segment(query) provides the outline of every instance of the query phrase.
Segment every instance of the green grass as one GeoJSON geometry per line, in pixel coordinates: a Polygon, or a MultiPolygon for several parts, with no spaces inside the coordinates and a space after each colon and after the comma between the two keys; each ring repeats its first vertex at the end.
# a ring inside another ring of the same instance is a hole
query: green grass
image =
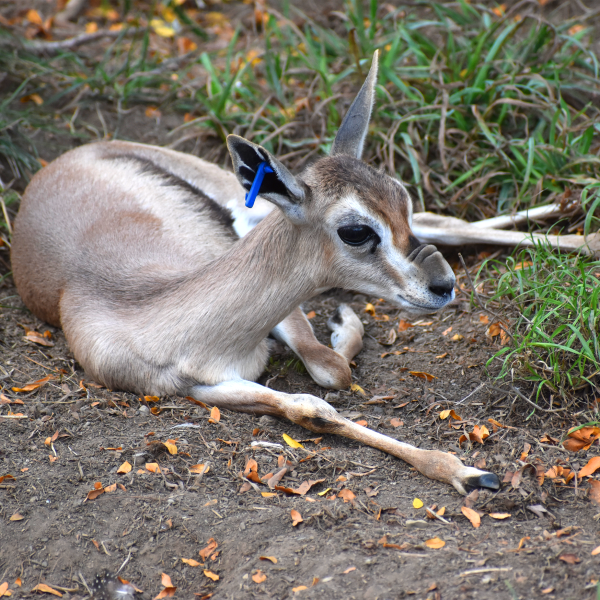
{"type": "Polygon", "coordinates": [[[495,261],[487,265],[491,272],[491,286],[496,290],[490,302],[501,302],[509,330],[513,336],[510,344],[500,349],[490,361],[502,360],[502,367],[498,377],[504,380],[518,380],[531,382],[535,388],[535,401],[545,407],[549,395],[554,395],[555,406],[566,403],[582,395],[582,391],[590,386],[598,393],[597,376],[600,372],[600,261],[587,257],[561,255],[544,244],[535,248],[518,251],[503,263],[495,261]]]}

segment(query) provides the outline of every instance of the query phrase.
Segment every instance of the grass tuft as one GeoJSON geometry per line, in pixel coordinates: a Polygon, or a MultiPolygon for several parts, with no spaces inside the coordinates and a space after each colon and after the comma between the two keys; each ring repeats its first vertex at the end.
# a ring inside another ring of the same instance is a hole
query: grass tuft
{"type": "Polygon", "coordinates": [[[488,264],[496,291],[491,301],[500,302],[510,321],[509,328],[512,334],[511,344],[498,351],[490,361],[501,360],[502,366],[498,378],[529,381],[535,386],[535,402],[553,395],[556,403],[569,402],[581,395],[583,390],[590,387],[598,396],[598,376],[600,372],[600,261],[581,256],[565,256],[545,245],[541,244],[536,247],[518,251],[503,263],[495,261],[488,264]]]}

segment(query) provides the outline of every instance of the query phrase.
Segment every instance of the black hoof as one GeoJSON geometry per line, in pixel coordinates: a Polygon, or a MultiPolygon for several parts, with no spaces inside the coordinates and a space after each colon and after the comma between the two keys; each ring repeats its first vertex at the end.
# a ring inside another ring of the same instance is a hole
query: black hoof
{"type": "Polygon", "coordinates": [[[482,488],[486,488],[494,490],[498,490],[500,487],[500,479],[494,474],[488,472],[478,476],[472,476],[467,479],[464,486],[470,490],[482,488]]]}

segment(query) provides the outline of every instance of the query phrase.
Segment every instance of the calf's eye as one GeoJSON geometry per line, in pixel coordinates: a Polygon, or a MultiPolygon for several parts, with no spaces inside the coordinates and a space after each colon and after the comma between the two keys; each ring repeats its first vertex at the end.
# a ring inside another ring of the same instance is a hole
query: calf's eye
{"type": "Polygon", "coordinates": [[[348,245],[359,246],[364,244],[371,240],[375,241],[375,246],[380,243],[380,239],[373,229],[367,226],[361,226],[347,226],[339,228],[337,232],[341,240],[348,245]]]}

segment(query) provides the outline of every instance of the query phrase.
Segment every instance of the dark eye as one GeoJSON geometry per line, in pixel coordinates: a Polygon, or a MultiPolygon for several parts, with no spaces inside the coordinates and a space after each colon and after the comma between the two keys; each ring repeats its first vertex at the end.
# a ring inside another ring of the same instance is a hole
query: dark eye
{"type": "Polygon", "coordinates": [[[338,229],[338,234],[342,241],[350,245],[357,246],[365,244],[368,240],[375,240],[375,247],[380,241],[379,237],[369,226],[346,226],[338,229]]]}

